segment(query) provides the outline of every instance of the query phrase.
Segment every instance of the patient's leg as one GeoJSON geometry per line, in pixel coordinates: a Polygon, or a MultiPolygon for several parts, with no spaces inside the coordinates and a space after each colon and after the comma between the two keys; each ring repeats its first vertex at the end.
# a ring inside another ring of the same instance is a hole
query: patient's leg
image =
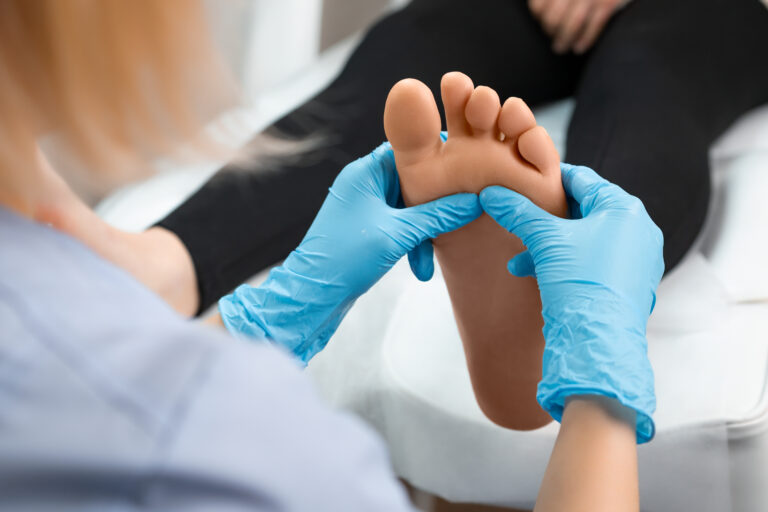
{"type": "Polygon", "coordinates": [[[33,214],[36,221],[47,224],[76,238],[102,257],[120,267],[161,297],[180,313],[190,315],[198,308],[193,263],[181,240],[171,232],[156,227],[141,233],[124,232],[106,223],[76,195],[50,165],[43,155],[39,154],[38,162],[42,185],[33,214]]]}
{"type": "Polygon", "coordinates": [[[320,135],[322,143],[316,150],[291,158],[228,165],[145,236],[128,235],[122,239],[112,230],[109,237],[89,236],[103,255],[117,247],[115,262],[133,273],[187,316],[203,311],[250,276],[285,258],[304,236],[338,172],[351,161],[374,149],[384,139],[380,114],[390,86],[403,76],[417,76],[437,93],[442,74],[448,69],[459,69],[509,95],[523,96],[532,103],[547,102],[570,95],[576,87],[583,58],[552,53],[549,39],[530,13],[526,3],[508,0],[485,0],[477,3],[464,0],[413,0],[400,10],[386,16],[369,29],[337,78],[314,98],[292,111],[268,131],[300,140],[320,135]],[[168,259],[180,249],[188,252],[177,264],[168,259]],[[102,243],[110,238],[111,248],[102,243]],[[191,283],[186,280],[192,267],[191,283]],[[159,268],[149,268],[159,261],[159,268]]]}
{"type": "Polygon", "coordinates": [[[582,58],[555,54],[551,50],[551,42],[529,11],[526,3],[512,0],[412,0],[401,10],[386,16],[369,29],[337,79],[315,97],[275,124],[275,131],[299,139],[322,134],[324,143],[317,150],[301,157],[272,162],[269,172],[252,172],[228,166],[162,222],[161,226],[176,234],[188,249],[194,262],[200,289],[200,304],[203,309],[258,271],[283,259],[303,238],[336,175],[345,165],[379,145],[385,136],[381,124],[381,110],[391,86],[402,77],[411,76],[423,81],[437,94],[442,74],[451,69],[458,69],[508,95],[520,96],[533,103],[548,102],[570,95],[575,88],[582,58]]]}
{"type": "MultiPolygon", "coordinates": [[[[484,187],[496,184],[517,190],[553,214],[565,217],[567,209],[559,171],[559,156],[545,130],[537,125],[529,108],[519,98],[510,98],[501,106],[497,93],[486,87],[474,88],[471,79],[460,73],[449,73],[442,80],[442,94],[448,129],[448,139],[444,144],[440,138],[440,118],[433,95],[425,85],[415,80],[403,80],[394,86],[387,99],[384,120],[386,134],[393,147],[406,205],[418,204],[457,192],[480,192],[484,187]]],[[[541,306],[536,281],[532,278],[518,278],[507,273],[507,261],[524,248],[520,240],[507,232],[484,214],[480,219],[455,232],[443,235],[433,242],[445,278],[465,352],[476,397],[481,408],[490,419],[503,426],[518,429],[533,429],[548,423],[551,419],[536,403],[536,387],[541,377],[543,344],[541,306]]]]}
{"type": "Polygon", "coordinates": [[[742,114],[768,101],[768,9],[756,0],[644,0],[631,3],[613,19],[591,52],[576,95],[576,105],[569,130],[565,161],[592,167],[604,177],[640,198],[654,221],[663,232],[666,271],[679,263],[694,243],[707,216],[710,199],[709,147],[742,114]]]}

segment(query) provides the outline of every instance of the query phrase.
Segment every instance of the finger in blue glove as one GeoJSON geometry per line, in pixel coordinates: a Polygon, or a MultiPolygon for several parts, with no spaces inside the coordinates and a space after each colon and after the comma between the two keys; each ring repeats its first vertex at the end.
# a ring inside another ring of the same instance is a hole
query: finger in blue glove
{"type": "Polygon", "coordinates": [[[305,363],[324,347],[356,299],[365,292],[405,255],[411,253],[422,255],[410,260],[416,276],[423,279],[430,277],[433,270],[431,247],[425,243],[443,233],[457,229],[477,218],[482,213],[477,195],[471,194],[458,194],[409,208],[397,208],[400,192],[393,152],[387,143],[368,155],[348,165],[335,180],[316,218],[299,247],[291,253],[282,265],[272,270],[266,281],[258,287],[243,285],[232,294],[221,299],[219,307],[223,322],[230,332],[240,336],[265,339],[285,348],[305,363]]]}

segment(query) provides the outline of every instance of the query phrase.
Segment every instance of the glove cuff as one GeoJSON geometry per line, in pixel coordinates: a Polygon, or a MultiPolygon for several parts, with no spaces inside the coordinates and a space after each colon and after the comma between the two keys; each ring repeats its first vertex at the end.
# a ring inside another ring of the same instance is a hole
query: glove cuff
{"type": "Polygon", "coordinates": [[[537,399],[542,407],[557,421],[561,420],[567,397],[575,395],[600,395],[616,399],[623,405],[636,411],[637,422],[636,427],[638,444],[650,441],[656,432],[652,416],[656,406],[653,371],[647,356],[647,341],[645,335],[645,322],[637,326],[637,315],[619,309],[622,302],[599,300],[592,297],[579,299],[570,301],[567,307],[558,307],[555,315],[551,308],[544,311],[545,324],[544,328],[545,346],[543,361],[543,377],[538,387],[537,399]],[[621,325],[622,320],[629,325],[621,325]]]}
{"type": "Polygon", "coordinates": [[[231,294],[219,300],[219,309],[225,327],[237,337],[266,340],[289,351],[305,366],[311,358],[323,349],[354,302],[349,300],[338,303],[323,302],[322,298],[332,296],[327,289],[330,285],[317,282],[281,266],[272,270],[267,280],[260,286],[241,285],[231,294]]]}

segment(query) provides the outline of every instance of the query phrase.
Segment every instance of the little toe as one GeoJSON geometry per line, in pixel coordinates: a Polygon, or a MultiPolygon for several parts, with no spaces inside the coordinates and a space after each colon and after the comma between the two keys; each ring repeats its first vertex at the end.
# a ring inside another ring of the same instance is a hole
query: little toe
{"type": "Polygon", "coordinates": [[[471,127],[473,135],[478,136],[482,135],[497,136],[497,122],[499,115],[501,106],[498,94],[491,88],[483,86],[479,86],[472,93],[467,103],[465,110],[465,116],[467,121],[471,127]]]}
{"type": "Polygon", "coordinates": [[[514,141],[518,137],[524,132],[536,126],[536,121],[532,112],[525,102],[519,98],[515,97],[510,97],[505,102],[501,110],[498,121],[498,128],[504,135],[506,140],[514,141]]]}
{"type": "Polygon", "coordinates": [[[462,135],[470,135],[469,125],[465,116],[465,110],[469,99],[474,89],[473,81],[465,74],[458,72],[451,72],[444,75],[441,82],[441,94],[446,116],[447,129],[449,136],[462,135]]]}
{"type": "Polygon", "coordinates": [[[404,79],[395,84],[387,97],[384,115],[384,127],[387,138],[390,142],[397,158],[405,153],[422,153],[438,148],[441,143],[440,135],[441,127],[440,117],[435,100],[429,88],[420,81],[413,79],[404,79]]]}
{"type": "Polygon", "coordinates": [[[536,126],[520,134],[517,140],[518,151],[523,158],[539,170],[544,176],[550,176],[559,175],[559,168],[560,160],[558,152],[546,130],[540,126],[536,126]]]}

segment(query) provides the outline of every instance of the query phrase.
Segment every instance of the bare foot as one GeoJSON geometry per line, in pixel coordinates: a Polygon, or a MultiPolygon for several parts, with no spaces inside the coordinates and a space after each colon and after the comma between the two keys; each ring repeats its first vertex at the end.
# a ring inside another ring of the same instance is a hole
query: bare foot
{"type": "MultiPolygon", "coordinates": [[[[486,87],[475,88],[467,75],[454,72],[443,76],[442,93],[449,137],[444,144],[440,137],[440,118],[435,101],[429,89],[418,80],[404,79],[393,87],[387,100],[384,117],[385,131],[394,151],[404,200],[408,206],[459,192],[479,193],[485,186],[502,185],[524,194],[541,207],[559,216],[566,216],[567,208],[559,167],[559,155],[545,130],[538,126],[530,109],[520,98],[509,98],[502,107],[495,91],[486,87]]],[[[521,430],[537,429],[552,420],[536,403],[536,387],[541,378],[543,346],[541,306],[535,278],[516,278],[507,272],[507,260],[524,249],[521,241],[496,224],[490,217],[485,215],[460,230],[439,237],[433,244],[445,278],[465,352],[474,390],[479,406],[490,419],[501,426],[521,430]]]]}
{"type": "Polygon", "coordinates": [[[36,221],[49,224],[55,228],[77,239],[105,259],[122,268],[163,299],[180,314],[191,317],[197,312],[199,297],[196,276],[192,260],[186,248],[176,235],[162,228],[152,228],[142,233],[130,233],[119,230],[103,221],[78,197],[40,155],[40,165],[44,178],[45,188],[34,208],[33,215],[36,221]]]}

